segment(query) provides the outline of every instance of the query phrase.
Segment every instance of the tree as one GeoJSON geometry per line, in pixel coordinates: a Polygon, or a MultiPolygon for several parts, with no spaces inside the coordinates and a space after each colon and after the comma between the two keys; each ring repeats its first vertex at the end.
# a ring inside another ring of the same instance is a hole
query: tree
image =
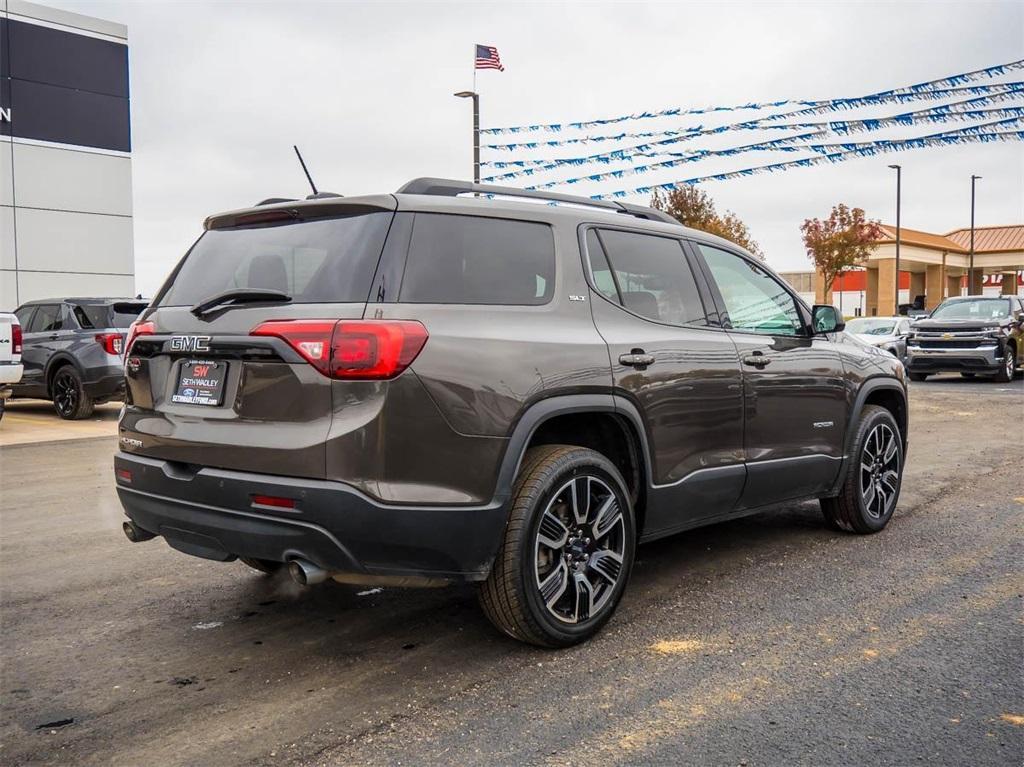
{"type": "Polygon", "coordinates": [[[800,227],[807,252],[824,281],[824,295],[828,295],[837,276],[843,271],[865,260],[883,233],[878,221],[868,221],[862,208],[850,208],[841,203],[833,207],[829,217],[823,221],[816,218],[806,219],[800,227]]]}
{"type": "Polygon", "coordinates": [[[669,214],[685,226],[719,236],[741,246],[762,260],[764,255],[759,246],[752,238],[746,224],[733,211],[726,211],[724,215],[719,214],[711,197],[704,191],[693,185],[687,185],[680,188],[671,190],[664,195],[656,190],[651,201],[651,206],[669,214]]]}

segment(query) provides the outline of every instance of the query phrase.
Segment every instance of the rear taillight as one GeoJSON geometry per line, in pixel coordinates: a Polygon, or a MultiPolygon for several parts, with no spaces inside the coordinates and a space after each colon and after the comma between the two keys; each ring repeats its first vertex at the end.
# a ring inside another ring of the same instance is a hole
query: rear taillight
{"type": "Polygon", "coordinates": [[[127,340],[124,344],[123,348],[125,356],[130,351],[134,342],[139,336],[146,335],[153,335],[156,331],[154,322],[148,321],[140,322],[135,320],[129,327],[127,336],[127,340]]]}
{"type": "Polygon", "coordinates": [[[100,343],[107,354],[121,355],[123,350],[123,339],[120,333],[101,333],[95,335],[95,340],[100,343]]]}
{"type": "Polygon", "coordinates": [[[284,340],[320,372],[329,377],[340,379],[386,380],[396,377],[412,363],[427,341],[428,333],[421,323],[412,321],[359,320],[273,320],[262,323],[253,330],[251,335],[279,337],[284,340]]]}
{"type": "Polygon", "coordinates": [[[21,354],[23,349],[23,334],[20,324],[16,323],[12,325],[12,354],[21,354]]]}

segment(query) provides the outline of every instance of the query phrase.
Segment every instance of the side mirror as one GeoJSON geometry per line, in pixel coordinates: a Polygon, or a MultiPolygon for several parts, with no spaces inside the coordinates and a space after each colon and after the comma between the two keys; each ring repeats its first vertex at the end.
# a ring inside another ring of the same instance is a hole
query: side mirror
{"type": "Polygon", "coordinates": [[[815,334],[819,334],[842,331],[845,327],[845,322],[835,307],[831,305],[814,305],[812,308],[812,329],[815,334]]]}

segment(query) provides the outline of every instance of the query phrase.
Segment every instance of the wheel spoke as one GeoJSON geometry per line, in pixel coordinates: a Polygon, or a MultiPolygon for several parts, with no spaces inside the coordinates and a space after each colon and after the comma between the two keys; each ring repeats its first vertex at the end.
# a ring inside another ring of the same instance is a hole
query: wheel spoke
{"type": "Polygon", "coordinates": [[[622,517],[617,501],[614,495],[609,495],[599,509],[592,527],[595,541],[603,539],[618,523],[622,517]]]}
{"type": "Polygon", "coordinates": [[[883,485],[888,488],[890,494],[895,493],[897,486],[898,475],[896,471],[890,470],[883,473],[880,478],[883,485]]]}
{"type": "Polygon", "coordinates": [[[897,452],[897,442],[893,435],[889,434],[888,441],[883,457],[884,462],[887,464],[893,460],[897,452]]]}
{"type": "Polygon", "coordinates": [[[595,552],[592,556],[589,565],[591,569],[606,580],[611,586],[616,583],[621,572],[623,557],[615,552],[607,549],[595,552]]]}
{"type": "Polygon", "coordinates": [[[876,495],[875,488],[875,484],[873,481],[869,481],[868,487],[863,491],[862,496],[865,508],[869,510],[871,509],[874,503],[876,495]]]}
{"type": "Polygon", "coordinates": [[[574,574],[573,578],[576,594],[575,612],[573,617],[575,622],[581,622],[587,620],[590,616],[593,610],[594,604],[594,588],[584,573],[579,572],[574,574]]]}
{"type": "Polygon", "coordinates": [[[569,577],[568,568],[564,560],[560,559],[555,567],[540,584],[539,589],[543,600],[549,609],[562,597],[568,586],[569,577]]]}
{"type": "Polygon", "coordinates": [[[582,477],[575,480],[572,485],[571,500],[572,511],[574,515],[577,524],[585,524],[589,516],[590,496],[590,477],[582,477]]]}
{"type": "Polygon", "coordinates": [[[538,542],[551,549],[560,550],[565,546],[569,536],[569,531],[563,522],[549,507],[542,517],[539,528],[538,535],[538,542]]]}

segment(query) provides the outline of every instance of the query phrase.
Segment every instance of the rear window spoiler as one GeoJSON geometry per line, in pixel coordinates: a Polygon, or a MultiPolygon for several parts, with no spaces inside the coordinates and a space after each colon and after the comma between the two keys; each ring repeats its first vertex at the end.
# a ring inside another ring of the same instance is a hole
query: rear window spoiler
{"type": "Polygon", "coordinates": [[[325,197],[313,200],[295,201],[283,201],[278,204],[261,205],[254,208],[248,208],[212,215],[204,221],[204,230],[224,229],[273,223],[351,216],[374,212],[397,210],[397,202],[392,195],[373,195],[359,197],[325,197]]]}

